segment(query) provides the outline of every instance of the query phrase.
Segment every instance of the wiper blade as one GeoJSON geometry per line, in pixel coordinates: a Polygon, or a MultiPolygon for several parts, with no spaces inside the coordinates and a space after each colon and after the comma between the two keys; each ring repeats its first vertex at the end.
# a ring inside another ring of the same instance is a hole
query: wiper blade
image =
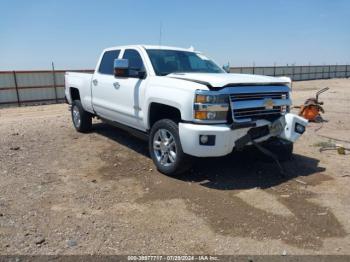
{"type": "Polygon", "coordinates": [[[187,72],[181,71],[176,71],[174,72],[168,72],[160,74],[160,76],[166,76],[170,74],[183,74],[187,72]]]}

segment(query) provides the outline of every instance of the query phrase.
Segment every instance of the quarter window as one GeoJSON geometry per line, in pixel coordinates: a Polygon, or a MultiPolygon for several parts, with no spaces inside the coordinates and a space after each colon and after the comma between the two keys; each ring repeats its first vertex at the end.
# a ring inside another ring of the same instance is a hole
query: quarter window
{"type": "Polygon", "coordinates": [[[99,67],[99,73],[104,74],[113,75],[114,73],[113,74],[114,68],[113,70],[114,64],[114,60],[118,58],[120,51],[121,50],[114,50],[110,51],[106,51],[103,56],[99,67]]]}

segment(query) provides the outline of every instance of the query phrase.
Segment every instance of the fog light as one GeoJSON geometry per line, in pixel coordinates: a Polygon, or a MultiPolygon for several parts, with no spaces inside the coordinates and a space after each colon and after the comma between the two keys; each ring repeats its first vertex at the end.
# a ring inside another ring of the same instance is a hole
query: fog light
{"type": "Polygon", "coordinates": [[[201,135],[200,137],[200,141],[202,144],[206,144],[208,141],[208,136],[206,135],[201,135]]]}
{"type": "Polygon", "coordinates": [[[295,132],[300,133],[298,134],[303,134],[305,131],[305,127],[302,125],[298,123],[296,123],[295,126],[295,132]]]}
{"type": "Polygon", "coordinates": [[[215,145],[215,135],[200,135],[199,138],[199,144],[202,145],[211,146],[215,145]]]}

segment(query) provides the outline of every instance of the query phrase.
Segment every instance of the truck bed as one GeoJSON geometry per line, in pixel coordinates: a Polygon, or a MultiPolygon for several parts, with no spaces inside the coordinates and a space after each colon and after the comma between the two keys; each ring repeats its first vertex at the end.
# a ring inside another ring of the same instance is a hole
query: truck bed
{"type": "Polygon", "coordinates": [[[73,99],[71,95],[71,90],[74,88],[79,90],[81,101],[83,105],[86,110],[91,112],[92,111],[91,96],[91,83],[93,75],[93,73],[84,73],[70,72],[66,72],[65,77],[65,94],[68,102],[71,104],[73,99]]]}

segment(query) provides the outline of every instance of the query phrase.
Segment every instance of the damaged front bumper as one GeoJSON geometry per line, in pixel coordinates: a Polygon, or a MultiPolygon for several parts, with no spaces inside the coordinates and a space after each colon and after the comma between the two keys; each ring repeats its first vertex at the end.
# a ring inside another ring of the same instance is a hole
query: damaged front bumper
{"type": "Polygon", "coordinates": [[[278,136],[283,139],[293,142],[294,142],[304,133],[305,129],[308,124],[307,120],[301,117],[294,114],[289,113],[277,120],[278,121],[284,126],[283,130],[279,134],[278,136]]]}
{"type": "Polygon", "coordinates": [[[215,125],[203,125],[187,123],[179,123],[179,133],[183,151],[187,154],[199,157],[215,157],[227,155],[232,152],[234,148],[240,149],[247,145],[251,144],[251,139],[258,143],[267,140],[272,137],[277,137],[294,143],[303,133],[308,123],[305,119],[294,114],[289,113],[272,122],[265,120],[258,120],[246,126],[215,125]],[[201,139],[204,135],[207,139],[201,139]],[[203,141],[208,141],[208,143],[203,143],[203,141]]]}

